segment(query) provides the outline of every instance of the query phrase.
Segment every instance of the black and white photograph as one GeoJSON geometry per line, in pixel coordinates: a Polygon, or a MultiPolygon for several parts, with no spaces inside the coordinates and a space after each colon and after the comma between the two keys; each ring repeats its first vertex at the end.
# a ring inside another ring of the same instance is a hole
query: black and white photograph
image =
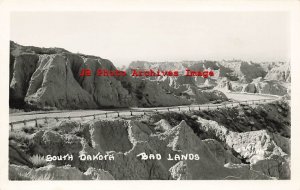
{"type": "Polygon", "coordinates": [[[291,150],[291,141],[298,136],[292,134],[292,101],[292,53],[292,24],[290,11],[238,10],[223,11],[219,10],[209,11],[197,10],[136,10],[58,11],[32,11],[16,10],[9,13],[9,35],[7,51],[2,53],[7,56],[8,63],[1,63],[9,66],[7,72],[9,83],[3,90],[7,90],[8,122],[4,127],[8,134],[9,139],[5,138],[8,153],[7,174],[9,183],[24,181],[91,180],[187,180],[191,181],[220,180],[260,180],[290,181],[293,177],[291,156],[298,153],[291,150]]]}

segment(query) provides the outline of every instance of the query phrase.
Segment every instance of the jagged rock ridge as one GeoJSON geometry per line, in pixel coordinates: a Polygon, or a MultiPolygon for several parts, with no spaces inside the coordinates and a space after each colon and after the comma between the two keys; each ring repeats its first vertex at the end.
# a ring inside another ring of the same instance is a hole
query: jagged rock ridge
{"type": "MultiPolygon", "coordinates": [[[[159,82],[167,90],[169,86],[175,89],[175,93],[180,94],[189,94],[190,88],[197,88],[197,91],[208,89],[212,89],[224,91],[228,91],[245,92],[280,95],[281,96],[289,94],[290,82],[291,78],[290,73],[290,67],[289,62],[267,62],[257,63],[238,60],[233,60],[211,61],[205,60],[203,61],[193,61],[171,62],[158,62],[136,61],[132,62],[129,66],[129,68],[145,69],[146,70],[150,68],[158,70],[176,70],[183,74],[186,69],[197,71],[210,70],[214,71],[215,76],[206,79],[202,77],[187,77],[183,76],[177,77],[151,77],[150,80],[159,82]]],[[[194,98],[194,94],[189,96],[194,98]]]]}
{"type": "MultiPolygon", "coordinates": [[[[181,105],[195,103],[201,103],[211,101],[207,98],[203,98],[189,99],[178,94],[170,93],[154,82],[137,78],[131,78],[130,76],[114,77],[100,77],[96,75],[97,69],[116,70],[115,66],[109,60],[94,56],[72,53],[60,48],[40,48],[29,46],[21,46],[11,41],[10,58],[10,106],[19,108],[44,109],[91,109],[105,107],[118,107],[141,106],[147,107],[154,106],[164,106],[181,105]],[[93,72],[91,76],[79,77],[81,69],[89,69],[93,72]]],[[[210,98],[210,92],[206,92],[205,95],[210,98]]],[[[217,93],[214,97],[219,98],[217,93]]],[[[224,94],[220,97],[226,98],[224,94]]]]}

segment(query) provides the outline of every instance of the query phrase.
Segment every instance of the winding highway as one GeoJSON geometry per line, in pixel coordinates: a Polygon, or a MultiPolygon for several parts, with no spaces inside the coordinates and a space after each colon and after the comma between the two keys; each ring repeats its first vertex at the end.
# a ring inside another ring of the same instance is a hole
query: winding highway
{"type": "Polygon", "coordinates": [[[38,122],[34,119],[42,119],[46,118],[53,119],[58,119],[67,118],[76,120],[77,119],[90,118],[90,119],[98,117],[116,117],[121,116],[142,115],[148,112],[152,112],[154,111],[158,112],[163,111],[183,111],[205,109],[215,109],[223,107],[232,107],[237,106],[242,103],[249,104],[261,104],[272,101],[277,100],[280,96],[260,94],[238,93],[228,92],[224,92],[229,99],[229,101],[224,103],[216,104],[187,105],[183,106],[164,107],[144,108],[132,108],[116,109],[94,110],[68,110],[46,111],[26,112],[22,112],[9,114],[9,123],[15,125],[19,123],[26,124],[22,121],[34,122],[38,122]]]}

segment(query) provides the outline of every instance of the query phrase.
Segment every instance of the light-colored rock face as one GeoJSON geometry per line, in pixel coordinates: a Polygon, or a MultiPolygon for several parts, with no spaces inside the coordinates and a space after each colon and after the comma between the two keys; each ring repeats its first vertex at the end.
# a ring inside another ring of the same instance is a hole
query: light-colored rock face
{"type": "Polygon", "coordinates": [[[225,143],[229,147],[233,149],[245,162],[249,163],[251,168],[256,171],[259,171],[266,175],[273,177],[284,179],[289,178],[290,174],[290,167],[288,167],[290,162],[289,158],[290,148],[290,140],[284,137],[274,134],[272,134],[264,130],[255,131],[239,133],[228,130],[227,128],[213,121],[208,121],[199,117],[197,121],[201,124],[200,127],[203,130],[209,133],[213,136],[218,140],[225,143]]]}
{"type": "Polygon", "coordinates": [[[249,84],[243,85],[243,87],[241,91],[244,92],[255,93],[270,94],[282,96],[288,94],[288,90],[287,87],[286,87],[279,82],[277,81],[259,81],[257,82],[255,81],[249,84]]]}
{"type": "Polygon", "coordinates": [[[187,77],[183,76],[177,77],[153,77],[149,80],[158,81],[166,90],[169,86],[176,89],[177,94],[185,93],[191,88],[197,88],[197,91],[201,91],[209,87],[217,90],[226,91],[247,92],[256,93],[273,94],[282,96],[288,94],[288,89],[286,84],[282,84],[282,82],[286,83],[290,83],[290,70],[288,62],[261,63],[245,62],[237,60],[230,61],[199,61],[165,62],[158,63],[154,62],[146,62],[142,61],[132,62],[129,67],[144,69],[154,69],[177,70],[181,73],[184,73],[185,69],[198,70],[202,70],[206,69],[213,70],[216,76],[206,79],[199,77],[187,77]]]}
{"type": "MultiPolygon", "coordinates": [[[[226,137],[226,143],[227,143],[229,147],[231,147],[244,158],[245,158],[247,162],[254,164],[261,160],[264,160],[273,158],[277,158],[279,157],[283,159],[287,155],[277,144],[269,134],[265,131],[254,131],[252,132],[247,132],[238,134],[233,132],[234,133],[229,133],[226,137]]],[[[280,144],[283,143],[281,144],[289,145],[290,142],[283,137],[283,138],[280,139],[280,144]]]]}
{"type": "Polygon", "coordinates": [[[218,85],[213,89],[224,91],[244,92],[251,93],[269,94],[282,96],[291,94],[290,93],[290,85],[287,83],[283,83],[279,81],[272,80],[272,81],[262,79],[260,76],[259,78],[255,79],[253,79],[253,82],[249,83],[240,83],[235,81],[231,81],[226,78],[221,79],[218,85]]]}
{"type": "Polygon", "coordinates": [[[37,69],[33,74],[29,83],[29,87],[25,97],[25,101],[29,106],[41,108],[48,106],[52,106],[58,108],[96,108],[96,104],[94,101],[92,96],[81,87],[75,79],[66,57],[62,55],[58,55],[54,54],[49,56],[40,56],[37,69]]]}
{"type": "Polygon", "coordinates": [[[287,62],[285,63],[280,63],[276,65],[275,63],[273,67],[273,68],[270,69],[265,77],[265,79],[270,80],[274,80],[286,82],[291,82],[290,64],[291,63],[287,62]]]}
{"type": "MultiPolygon", "coordinates": [[[[219,78],[228,77],[235,80],[245,80],[250,83],[254,78],[261,77],[265,77],[266,73],[265,69],[260,64],[256,63],[247,62],[239,61],[193,61],[171,62],[154,62],[138,61],[130,63],[129,68],[147,69],[160,70],[176,70],[180,72],[178,73],[184,74],[186,69],[195,70],[213,70],[217,76],[211,78],[219,78]]],[[[201,77],[196,77],[191,81],[198,81],[198,85],[200,83],[204,84],[205,80],[201,77]]]]}
{"type": "Polygon", "coordinates": [[[225,77],[220,80],[219,81],[216,87],[215,88],[215,89],[219,89],[223,91],[229,91],[233,90],[232,84],[228,78],[226,77],[225,77]]]}
{"type": "Polygon", "coordinates": [[[91,179],[96,180],[114,180],[113,176],[108,172],[101,169],[89,168],[84,174],[88,176],[91,176],[91,179]]]}
{"type": "Polygon", "coordinates": [[[155,129],[160,131],[164,132],[172,128],[172,126],[168,123],[169,122],[164,119],[159,120],[161,121],[155,123],[156,126],[155,129]]]}

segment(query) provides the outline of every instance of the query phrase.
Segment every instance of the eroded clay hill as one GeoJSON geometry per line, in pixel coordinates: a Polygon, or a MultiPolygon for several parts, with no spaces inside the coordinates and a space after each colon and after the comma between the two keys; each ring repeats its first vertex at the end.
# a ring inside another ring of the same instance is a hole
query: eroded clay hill
{"type": "MultiPolygon", "coordinates": [[[[212,92],[203,92],[203,98],[199,97],[196,99],[189,99],[184,96],[180,96],[165,90],[157,83],[128,76],[116,77],[101,77],[96,75],[97,69],[110,70],[116,70],[115,66],[109,60],[94,56],[72,53],[60,48],[41,48],[29,46],[21,46],[11,41],[10,54],[10,107],[20,108],[41,109],[88,109],[108,107],[117,107],[140,106],[148,107],[153,106],[164,106],[181,105],[193,103],[201,103],[210,101],[211,93],[213,98],[219,99],[218,93],[212,92]],[[89,69],[93,72],[91,76],[79,77],[81,69],[89,69]]],[[[221,94],[220,98],[224,99],[225,94],[221,94]]]]}
{"type": "Polygon", "coordinates": [[[255,93],[270,94],[282,96],[290,93],[290,84],[291,80],[290,69],[290,62],[266,62],[258,63],[235,60],[211,61],[205,60],[203,61],[193,61],[171,62],[156,62],[136,61],[131,63],[128,67],[143,69],[176,70],[184,74],[186,69],[197,71],[210,70],[214,71],[215,75],[206,79],[202,77],[187,77],[183,76],[179,77],[153,77],[149,80],[158,81],[164,88],[168,89],[169,86],[175,89],[175,93],[180,94],[184,94],[189,97],[193,98],[198,96],[190,89],[197,88],[197,92],[200,89],[204,89],[227,90],[238,92],[246,92],[255,93]]]}
{"type": "Polygon", "coordinates": [[[193,179],[290,179],[290,109],[287,102],[276,102],[270,104],[246,106],[205,111],[155,113],[135,118],[103,119],[89,120],[84,122],[62,121],[52,125],[45,125],[38,128],[27,128],[17,132],[10,132],[10,164],[9,171],[11,180],[60,179],[114,179],[118,180],[131,179],[157,179],[161,180],[174,179],[186,180],[193,179]],[[31,159],[37,155],[41,156],[52,155],[65,155],[70,154],[74,155],[74,160],[43,162],[43,159],[31,159]],[[99,153],[113,156],[115,160],[105,160],[83,161],[79,159],[79,155],[95,155],[99,153]],[[161,160],[143,160],[139,153],[154,154],[161,154],[161,160]],[[198,155],[199,159],[192,158],[185,160],[171,160],[167,158],[185,154],[198,155]]]}

